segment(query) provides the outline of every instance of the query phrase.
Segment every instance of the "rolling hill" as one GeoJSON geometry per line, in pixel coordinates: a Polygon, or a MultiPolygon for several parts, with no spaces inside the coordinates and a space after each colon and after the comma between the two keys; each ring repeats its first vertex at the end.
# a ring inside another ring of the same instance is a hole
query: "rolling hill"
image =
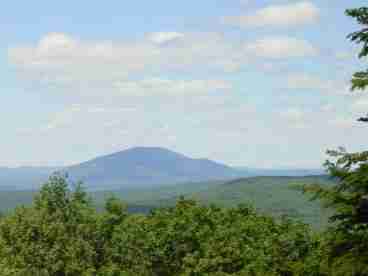
{"type": "Polygon", "coordinates": [[[206,190],[193,193],[192,197],[206,204],[216,203],[218,205],[228,207],[233,207],[239,204],[249,203],[262,212],[278,217],[285,215],[299,219],[318,228],[327,225],[327,218],[330,210],[324,209],[318,201],[311,201],[309,196],[302,193],[301,186],[305,184],[315,184],[330,185],[334,182],[327,176],[322,175],[318,176],[289,177],[281,176],[255,177],[233,180],[216,186],[210,187],[206,190]]]}
{"type": "Polygon", "coordinates": [[[143,206],[153,206],[160,207],[174,205],[179,196],[183,195],[187,198],[192,198],[204,204],[214,204],[225,207],[234,207],[240,204],[247,204],[249,203],[260,211],[278,217],[285,215],[299,219],[318,228],[327,225],[327,219],[329,211],[325,209],[316,201],[310,201],[310,198],[302,193],[301,186],[305,184],[315,184],[330,185],[334,182],[327,176],[322,175],[318,176],[305,176],[301,177],[283,176],[251,177],[225,181],[193,183],[188,183],[179,185],[137,190],[118,190],[107,193],[95,193],[94,195],[98,202],[102,203],[103,199],[112,194],[120,198],[129,204],[143,206]]]}
{"type": "MultiPolygon", "coordinates": [[[[187,198],[195,199],[204,204],[214,204],[226,207],[231,207],[248,202],[260,211],[278,217],[285,215],[299,219],[317,228],[324,227],[327,223],[327,218],[330,212],[322,208],[319,202],[312,201],[300,191],[300,185],[316,183],[327,185],[334,183],[326,176],[309,176],[307,177],[256,177],[244,178],[228,181],[202,182],[196,183],[192,182],[173,185],[156,186],[152,187],[124,188],[120,188],[115,190],[95,191],[90,193],[91,197],[95,200],[96,208],[101,209],[106,198],[113,196],[121,199],[126,202],[131,212],[147,212],[153,208],[173,205],[179,197],[183,195],[187,198]]],[[[30,191],[2,191],[0,194],[0,211],[5,212],[10,210],[19,205],[30,205],[35,192],[30,191]]]]}

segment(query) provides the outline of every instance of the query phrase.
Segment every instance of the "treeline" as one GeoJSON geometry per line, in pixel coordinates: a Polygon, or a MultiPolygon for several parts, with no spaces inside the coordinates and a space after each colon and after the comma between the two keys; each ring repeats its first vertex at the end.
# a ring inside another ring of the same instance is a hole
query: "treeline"
{"type": "Polygon", "coordinates": [[[0,225],[0,275],[56,275],[107,275],[240,275],[328,275],[323,266],[323,243],[320,237],[312,232],[308,226],[285,219],[277,221],[271,217],[257,214],[249,205],[231,209],[200,205],[193,201],[182,199],[178,201],[175,207],[155,210],[148,215],[128,214],[122,202],[113,198],[106,201],[104,212],[97,212],[93,203],[79,185],[71,191],[65,177],[53,176],[36,197],[32,206],[17,208],[14,213],[2,218],[0,225]]]}

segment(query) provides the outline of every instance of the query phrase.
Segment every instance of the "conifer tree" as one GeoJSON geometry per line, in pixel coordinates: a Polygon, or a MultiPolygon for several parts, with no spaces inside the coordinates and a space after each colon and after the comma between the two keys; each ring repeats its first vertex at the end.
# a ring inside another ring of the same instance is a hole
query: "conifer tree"
{"type": "MultiPolygon", "coordinates": [[[[343,148],[338,148],[340,149],[327,152],[331,159],[324,164],[330,175],[336,180],[336,185],[329,187],[316,185],[306,187],[306,191],[311,191],[315,194],[315,198],[319,198],[325,201],[329,207],[334,208],[334,214],[331,218],[332,223],[327,238],[329,246],[328,256],[329,265],[333,271],[333,275],[368,275],[368,151],[352,153],[348,152],[343,148]]],[[[351,33],[348,37],[352,42],[362,45],[359,55],[360,60],[368,56],[368,7],[347,10],[346,14],[356,20],[363,27],[355,32],[351,33]]],[[[368,69],[354,73],[351,82],[351,87],[352,91],[361,90],[365,91],[368,86],[368,69]]],[[[368,122],[368,116],[357,119],[362,122],[368,122]]]]}

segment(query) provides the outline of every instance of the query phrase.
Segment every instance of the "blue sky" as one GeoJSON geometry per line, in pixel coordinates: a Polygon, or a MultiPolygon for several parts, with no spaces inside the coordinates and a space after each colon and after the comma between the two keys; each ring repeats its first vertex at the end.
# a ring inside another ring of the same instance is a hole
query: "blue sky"
{"type": "Polygon", "coordinates": [[[252,0],[152,1],[65,1],[53,2],[47,1],[7,1],[0,11],[0,72],[2,76],[1,112],[2,137],[0,166],[12,166],[65,165],[135,146],[163,146],[194,157],[206,157],[233,165],[261,167],[319,167],[326,157],[325,150],[343,145],[352,150],[363,150],[367,129],[354,120],[368,110],[368,97],[363,93],[350,94],[349,89],[349,78],[354,71],[364,68],[364,61],[356,60],[357,48],[346,39],[347,34],[360,27],[343,14],[346,8],[363,6],[365,1],[321,1],[252,0]]]}

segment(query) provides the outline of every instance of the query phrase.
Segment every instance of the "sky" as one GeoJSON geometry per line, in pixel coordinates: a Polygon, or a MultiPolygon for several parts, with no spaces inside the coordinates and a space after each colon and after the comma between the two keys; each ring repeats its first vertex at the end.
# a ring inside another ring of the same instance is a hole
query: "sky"
{"type": "Polygon", "coordinates": [[[265,168],[319,168],[326,158],[326,150],[344,146],[351,152],[365,149],[367,127],[355,121],[368,110],[368,94],[349,92],[349,83],[352,73],[365,68],[365,61],[357,58],[359,48],[347,40],[346,36],[360,27],[344,14],[345,9],[364,6],[365,1],[359,0],[328,1],[324,0],[266,0],[106,1],[24,1],[4,1],[0,13],[0,64],[1,84],[0,89],[1,117],[0,167],[69,165],[136,146],[155,146],[164,147],[195,158],[208,158],[231,165],[265,168]]]}

